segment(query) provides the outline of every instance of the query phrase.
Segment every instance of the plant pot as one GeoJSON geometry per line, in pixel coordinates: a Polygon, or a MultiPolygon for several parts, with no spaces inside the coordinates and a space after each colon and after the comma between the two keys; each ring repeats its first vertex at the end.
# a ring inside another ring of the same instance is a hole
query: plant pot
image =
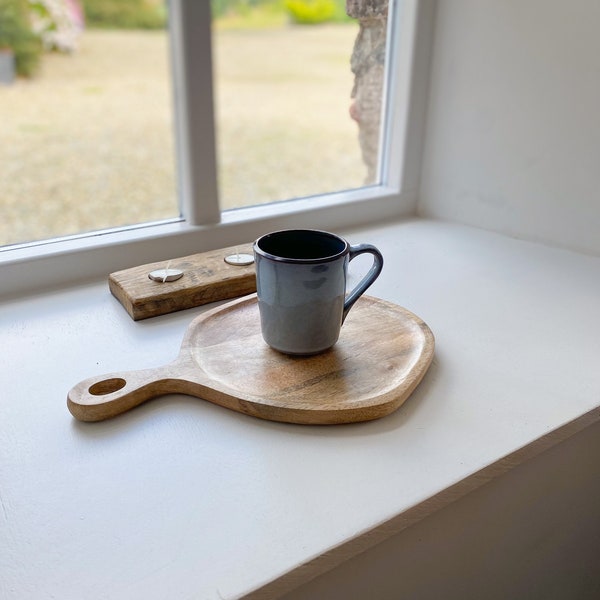
{"type": "Polygon", "coordinates": [[[14,82],[15,76],[15,59],[13,51],[10,49],[0,49],[0,84],[10,85],[14,82]]]}

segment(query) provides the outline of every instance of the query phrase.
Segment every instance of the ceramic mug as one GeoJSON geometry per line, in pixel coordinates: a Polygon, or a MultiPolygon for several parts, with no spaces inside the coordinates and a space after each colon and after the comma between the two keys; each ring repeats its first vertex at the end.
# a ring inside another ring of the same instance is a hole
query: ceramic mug
{"type": "Polygon", "coordinates": [[[330,348],[337,342],[341,327],[349,311],[357,300],[378,277],[383,267],[383,258],[379,250],[370,244],[351,245],[341,237],[325,231],[297,229],[272,232],[261,237],[254,244],[258,301],[263,339],[270,347],[286,354],[305,355],[317,354],[330,348]],[[352,258],[364,253],[370,253],[373,257],[373,263],[369,271],[350,293],[346,295],[347,267],[352,258]]]}

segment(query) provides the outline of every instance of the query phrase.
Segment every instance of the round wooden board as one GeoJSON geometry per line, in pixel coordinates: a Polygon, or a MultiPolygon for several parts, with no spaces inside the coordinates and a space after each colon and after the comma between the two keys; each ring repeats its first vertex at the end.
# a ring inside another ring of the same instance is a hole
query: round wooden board
{"type": "Polygon", "coordinates": [[[369,296],[363,296],[350,311],[336,346],[324,353],[309,357],[287,356],[269,348],[262,339],[256,294],[213,309],[197,317],[189,326],[178,359],[165,367],[127,373],[116,373],[86,380],[73,388],[68,397],[69,410],[80,420],[99,420],[114,416],[155,396],[173,392],[193,395],[237,411],[265,419],[302,424],[335,424],[370,420],[382,417],[396,410],[409,396],[427,371],[434,354],[434,338],[430,329],[420,318],[400,306],[369,296]]]}

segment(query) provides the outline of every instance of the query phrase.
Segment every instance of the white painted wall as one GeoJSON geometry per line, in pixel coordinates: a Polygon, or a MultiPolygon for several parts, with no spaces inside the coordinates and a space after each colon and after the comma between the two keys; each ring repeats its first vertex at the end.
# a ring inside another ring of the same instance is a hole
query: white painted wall
{"type": "Polygon", "coordinates": [[[419,210],[421,215],[452,220],[594,254],[600,254],[600,1],[590,0],[438,0],[432,54],[430,91],[419,210]]]}

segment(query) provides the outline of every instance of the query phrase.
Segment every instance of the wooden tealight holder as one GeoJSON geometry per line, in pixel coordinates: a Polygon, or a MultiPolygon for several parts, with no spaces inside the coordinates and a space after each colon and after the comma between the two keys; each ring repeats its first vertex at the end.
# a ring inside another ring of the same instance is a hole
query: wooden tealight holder
{"type": "Polygon", "coordinates": [[[245,244],[240,246],[216,250],[165,261],[143,265],[109,274],[109,287],[111,292],[121,303],[132,318],[136,321],[214,302],[246,295],[256,291],[256,281],[254,264],[233,264],[224,261],[226,257],[235,257],[241,255],[252,255],[252,244],[245,244]],[[178,271],[183,273],[178,279],[168,280],[167,273],[178,271]],[[161,276],[151,279],[149,274],[165,272],[164,282],[161,276]]]}

